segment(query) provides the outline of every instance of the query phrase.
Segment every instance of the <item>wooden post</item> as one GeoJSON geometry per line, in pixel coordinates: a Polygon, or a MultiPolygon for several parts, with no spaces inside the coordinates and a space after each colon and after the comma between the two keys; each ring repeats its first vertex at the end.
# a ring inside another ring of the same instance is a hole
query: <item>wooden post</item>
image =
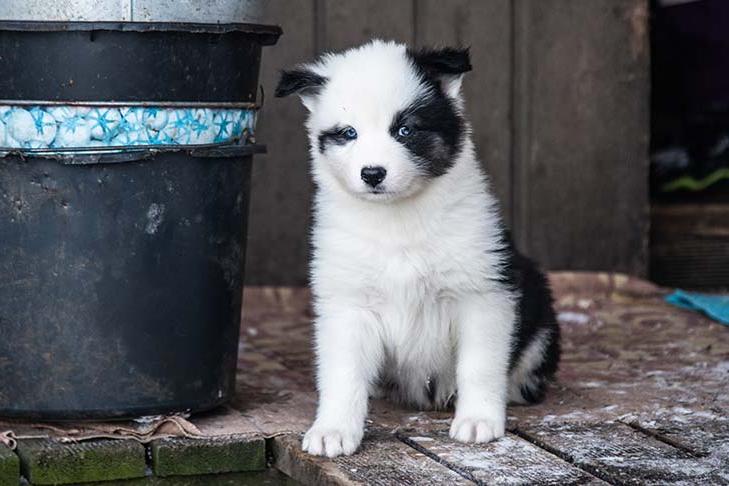
{"type": "Polygon", "coordinates": [[[551,269],[576,269],[622,271],[642,275],[646,274],[648,215],[649,47],[647,33],[647,0],[514,0],[514,134],[513,184],[514,230],[520,248],[551,269]]]}

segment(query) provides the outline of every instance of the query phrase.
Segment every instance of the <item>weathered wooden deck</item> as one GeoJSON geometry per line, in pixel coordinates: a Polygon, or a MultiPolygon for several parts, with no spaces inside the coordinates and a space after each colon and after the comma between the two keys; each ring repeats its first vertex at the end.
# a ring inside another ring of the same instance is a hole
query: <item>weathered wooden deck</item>
{"type": "Polygon", "coordinates": [[[647,283],[625,277],[602,274],[556,274],[552,276],[564,339],[564,354],[558,381],[544,403],[532,407],[509,407],[509,435],[489,445],[462,445],[447,438],[450,414],[402,410],[380,401],[373,405],[362,450],[355,455],[332,460],[311,458],[300,451],[300,436],[314,415],[315,399],[312,382],[308,296],[305,290],[277,289],[248,289],[246,296],[246,313],[241,358],[241,394],[235,407],[256,422],[266,435],[276,437],[272,444],[276,467],[305,483],[366,484],[660,484],[729,484],[729,329],[691,313],[675,309],[662,302],[663,291],[647,283]]]}
{"type": "MultiPolygon", "coordinates": [[[[128,484],[258,484],[262,477],[209,476],[197,483],[181,479],[183,475],[260,470],[269,464],[306,484],[560,484],[729,484],[729,329],[697,315],[670,307],[662,302],[663,291],[647,283],[611,274],[552,274],[563,338],[564,353],[559,379],[542,405],[509,408],[508,436],[488,445],[464,445],[448,439],[449,413],[429,413],[400,409],[380,400],[373,403],[362,449],[354,455],[331,460],[307,456],[300,451],[300,438],[314,416],[316,397],[313,386],[309,295],[305,289],[277,288],[246,288],[237,399],[225,409],[189,419],[206,438],[159,439],[145,445],[102,438],[79,444],[58,443],[57,437],[76,437],[82,424],[56,424],[45,439],[20,440],[16,451],[25,477],[38,484],[141,477],[128,484]],[[90,461],[92,456],[105,465],[100,472],[90,461]]],[[[40,430],[25,423],[0,424],[0,431],[10,428],[20,436],[38,434],[40,430]]],[[[0,466],[20,468],[12,455],[0,444],[0,466]]],[[[266,476],[266,484],[277,484],[281,478],[266,476]]]]}

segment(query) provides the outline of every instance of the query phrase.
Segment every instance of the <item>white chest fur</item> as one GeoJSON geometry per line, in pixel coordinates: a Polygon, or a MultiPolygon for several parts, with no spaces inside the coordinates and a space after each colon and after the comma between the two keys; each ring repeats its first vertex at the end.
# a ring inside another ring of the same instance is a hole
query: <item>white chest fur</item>
{"type": "Polygon", "coordinates": [[[334,194],[320,194],[318,198],[314,239],[315,254],[312,263],[312,282],[317,304],[333,303],[362,310],[365,317],[358,325],[371,327],[367,335],[380,340],[383,351],[380,376],[385,383],[398,385],[398,397],[422,407],[443,406],[455,391],[455,302],[464,295],[486,291],[498,274],[499,223],[478,169],[467,166],[454,171],[416,203],[409,201],[397,206],[366,203],[339,199],[334,194]],[[473,183],[453,185],[467,168],[473,171],[465,180],[473,183]]]}

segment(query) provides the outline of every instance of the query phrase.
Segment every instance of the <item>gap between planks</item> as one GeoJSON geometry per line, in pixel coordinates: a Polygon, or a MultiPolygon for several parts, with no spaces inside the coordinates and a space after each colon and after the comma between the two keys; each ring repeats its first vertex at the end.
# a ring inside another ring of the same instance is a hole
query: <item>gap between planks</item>
{"type": "Polygon", "coordinates": [[[415,442],[395,431],[395,437],[407,446],[412,448],[434,461],[455,472],[464,478],[478,484],[479,482],[470,472],[453,464],[428,450],[427,448],[421,446],[415,442]]]}
{"type": "Polygon", "coordinates": [[[666,437],[655,431],[645,428],[635,421],[625,421],[618,419],[617,422],[625,425],[640,433],[653,438],[654,439],[668,445],[684,452],[698,459],[707,457],[709,454],[699,452],[686,445],[679,442],[668,437],[666,437]]]}
{"type": "Polygon", "coordinates": [[[525,432],[516,428],[510,430],[510,432],[522,439],[527,441],[539,448],[576,468],[580,469],[586,473],[599,479],[611,485],[618,486],[624,486],[625,484],[607,476],[597,469],[585,464],[580,464],[570,458],[568,454],[561,451],[545,443],[525,432]]]}

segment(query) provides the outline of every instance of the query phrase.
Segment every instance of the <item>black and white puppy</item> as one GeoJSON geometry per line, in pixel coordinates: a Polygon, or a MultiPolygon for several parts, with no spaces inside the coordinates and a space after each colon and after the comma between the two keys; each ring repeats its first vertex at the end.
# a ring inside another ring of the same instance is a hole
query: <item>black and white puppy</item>
{"type": "Polygon", "coordinates": [[[418,408],[445,408],[455,399],[455,415],[449,435],[463,442],[487,442],[504,435],[506,401],[525,403],[539,401],[555,372],[559,356],[559,332],[546,279],[533,263],[512,249],[487,180],[476,157],[467,121],[462,113],[461,76],[471,68],[467,49],[412,50],[400,44],[375,41],[339,54],[327,54],[314,63],[283,72],[275,95],[279,97],[297,93],[310,113],[307,124],[311,147],[312,171],[316,184],[311,281],[314,297],[319,403],[316,419],[303,441],[303,448],[311,454],[334,456],[354,453],[362,439],[369,395],[383,394],[418,408]]]}

